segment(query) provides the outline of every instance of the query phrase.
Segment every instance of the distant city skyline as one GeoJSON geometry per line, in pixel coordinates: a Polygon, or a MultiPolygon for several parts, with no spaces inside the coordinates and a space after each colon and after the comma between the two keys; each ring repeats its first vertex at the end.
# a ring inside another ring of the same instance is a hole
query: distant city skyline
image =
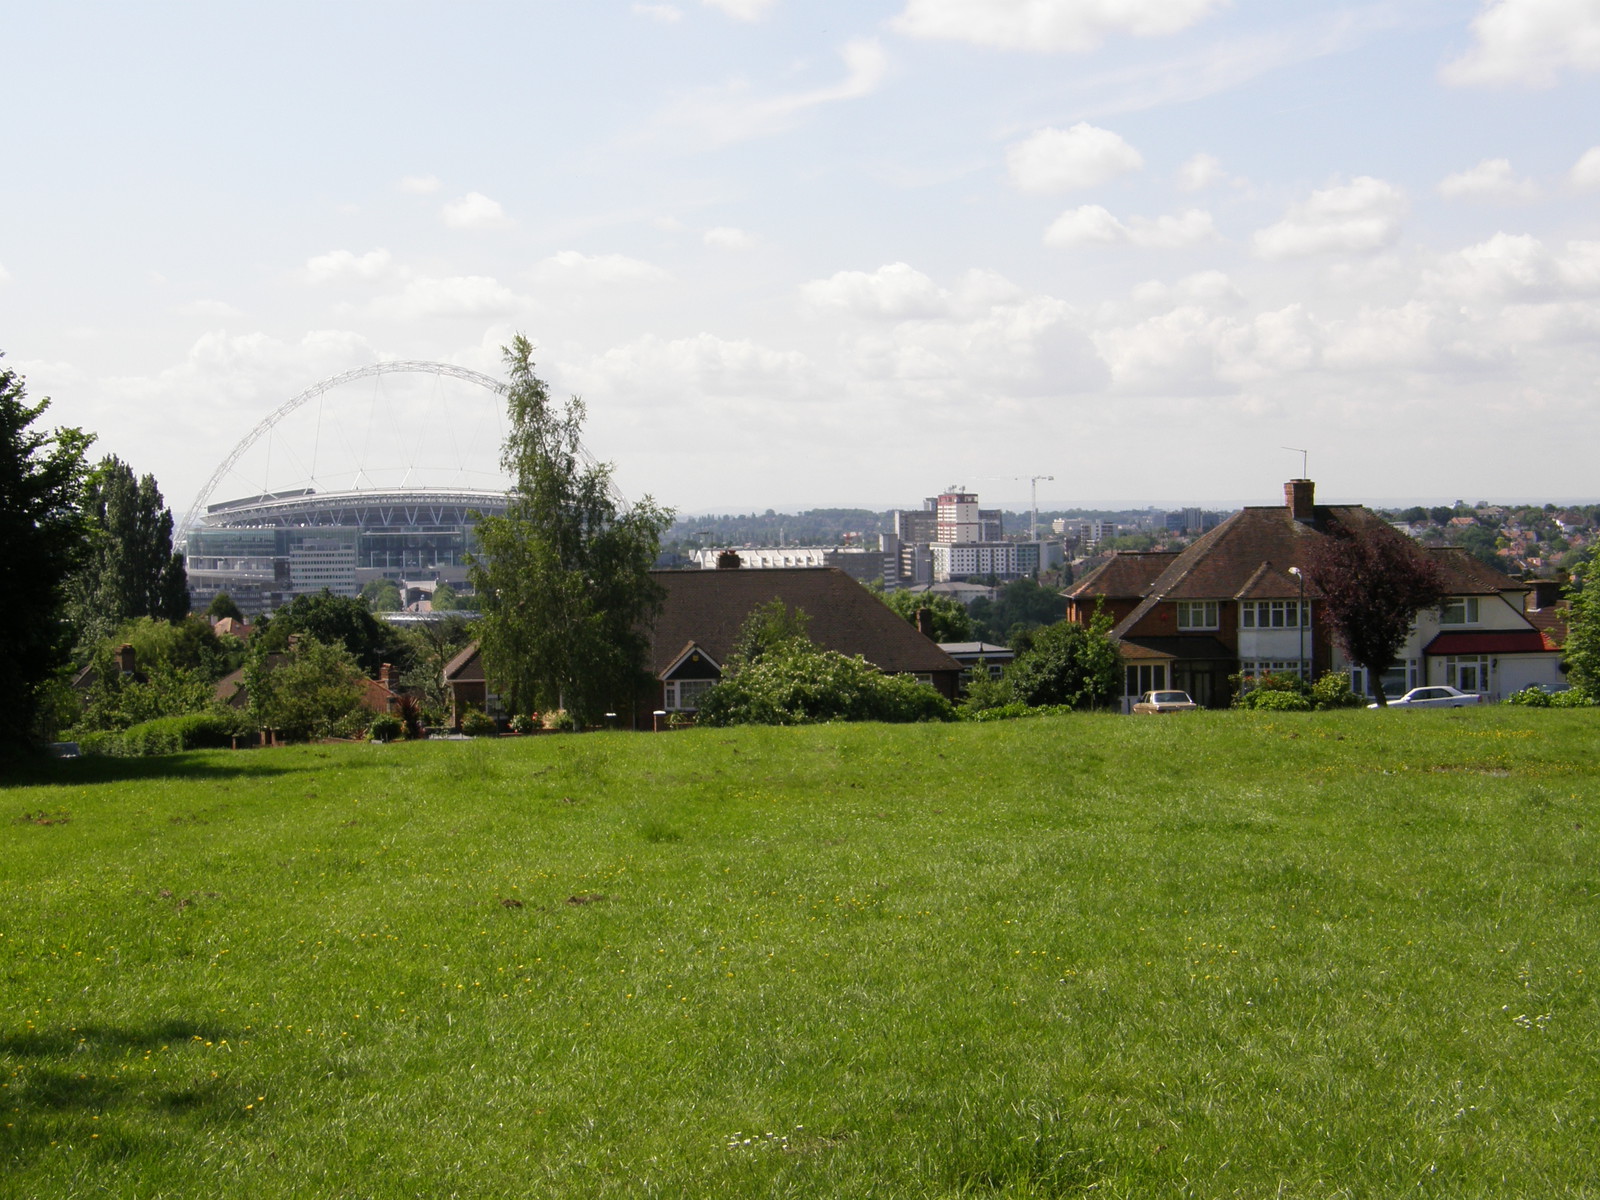
{"type": "Polygon", "coordinates": [[[1004,476],[1055,475],[1040,509],[1274,505],[1307,447],[1319,499],[1392,507],[1456,501],[1594,503],[1600,422],[1600,0],[1314,0],[1291,6],[1256,0],[674,0],[537,6],[380,3],[179,6],[133,3],[23,6],[8,14],[0,112],[9,186],[0,191],[0,346],[55,424],[81,425],[141,473],[152,472],[180,515],[244,431],[318,380],[379,360],[440,360],[499,376],[499,346],[526,331],[556,396],[580,392],[589,407],[585,439],[628,496],[648,494],[684,513],[906,506],[955,481],[1019,512],[1029,492],[1004,476]]]}

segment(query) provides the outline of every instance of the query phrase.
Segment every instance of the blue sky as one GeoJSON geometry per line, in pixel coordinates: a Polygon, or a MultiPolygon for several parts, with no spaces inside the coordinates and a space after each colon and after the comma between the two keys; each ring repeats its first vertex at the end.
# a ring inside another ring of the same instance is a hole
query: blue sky
{"type": "MultiPolygon", "coordinates": [[[[315,381],[379,359],[433,359],[496,373],[501,345],[525,331],[553,388],[585,397],[590,448],[616,464],[620,486],[689,512],[842,505],[902,506],[958,481],[997,503],[1020,504],[1035,473],[1046,505],[1270,503],[1307,448],[1322,497],[1358,501],[1594,497],[1600,410],[1600,0],[1271,4],[1249,0],[674,0],[670,3],[33,5],[7,16],[7,70],[0,82],[0,346],[52,411],[157,480],[180,512],[247,429],[315,381]]],[[[405,390],[340,389],[321,402],[313,431],[286,425],[255,472],[274,487],[305,481],[308,439],[387,404],[412,449],[354,446],[374,469],[457,426],[490,429],[473,388],[405,390]]],[[[459,453],[492,470],[492,438],[459,453]]]]}

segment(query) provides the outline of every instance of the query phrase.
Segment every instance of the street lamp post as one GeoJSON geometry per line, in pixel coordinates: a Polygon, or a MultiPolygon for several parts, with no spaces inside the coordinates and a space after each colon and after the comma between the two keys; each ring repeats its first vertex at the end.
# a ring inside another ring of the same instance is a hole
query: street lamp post
{"type": "Polygon", "coordinates": [[[1297,627],[1299,638],[1299,668],[1302,681],[1306,680],[1308,673],[1305,660],[1305,635],[1306,623],[1305,600],[1305,580],[1302,570],[1298,567],[1291,567],[1288,572],[1297,577],[1299,584],[1299,600],[1297,610],[1297,627]]]}

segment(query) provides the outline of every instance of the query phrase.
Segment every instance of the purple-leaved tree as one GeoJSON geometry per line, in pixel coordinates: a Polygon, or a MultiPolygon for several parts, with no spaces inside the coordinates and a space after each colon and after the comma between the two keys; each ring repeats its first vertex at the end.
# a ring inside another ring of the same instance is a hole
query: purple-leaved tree
{"type": "Polygon", "coordinates": [[[1386,703],[1380,677],[1395,661],[1418,612],[1439,602],[1444,592],[1444,576],[1439,565],[1402,534],[1378,523],[1356,527],[1330,520],[1324,536],[1310,545],[1302,569],[1322,601],[1324,620],[1346,657],[1366,668],[1371,695],[1380,706],[1386,703]]]}

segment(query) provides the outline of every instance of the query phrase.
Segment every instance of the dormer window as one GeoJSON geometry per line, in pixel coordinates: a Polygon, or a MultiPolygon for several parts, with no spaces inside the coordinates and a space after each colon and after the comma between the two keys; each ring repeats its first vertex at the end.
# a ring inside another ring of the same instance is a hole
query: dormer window
{"type": "Polygon", "coordinates": [[[1440,610],[1440,625],[1476,625],[1479,620],[1479,601],[1477,597],[1451,597],[1444,602],[1440,610]]]}
{"type": "Polygon", "coordinates": [[[1217,630],[1219,626],[1219,602],[1214,600],[1205,601],[1177,601],[1177,627],[1181,630],[1217,630]]]}

